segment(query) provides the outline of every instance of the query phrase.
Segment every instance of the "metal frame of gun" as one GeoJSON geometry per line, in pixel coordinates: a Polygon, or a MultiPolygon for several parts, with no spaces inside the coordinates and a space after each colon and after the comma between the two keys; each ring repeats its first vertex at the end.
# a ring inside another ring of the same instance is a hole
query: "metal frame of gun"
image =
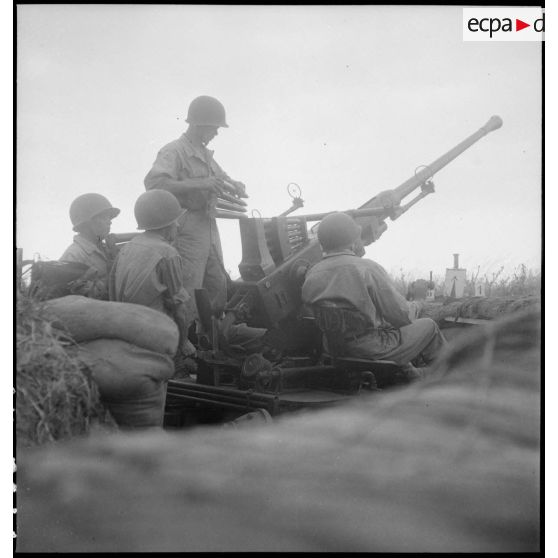
{"type": "Polygon", "coordinates": [[[301,189],[299,185],[293,182],[287,185],[287,191],[292,199],[292,203],[290,207],[278,216],[282,217],[286,216],[298,209],[304,206],[304,201],[301,197],[301,189]]]}

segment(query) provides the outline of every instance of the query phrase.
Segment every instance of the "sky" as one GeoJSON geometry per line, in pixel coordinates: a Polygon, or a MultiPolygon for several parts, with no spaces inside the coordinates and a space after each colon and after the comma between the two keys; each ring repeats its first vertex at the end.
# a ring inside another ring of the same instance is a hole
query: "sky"
{"type": "MultiPolygon", "coordinates": [[[[229,124],[209,146],[228,175],[247,184],[249,209],[269,218],[290,206],[287,186],[291,181],[300,185],[305,206],[294,214],[356,208],[382,190],[394,188],[413,175],[417,166],[429,164],[486,123],[495,114],[503,118],[503,127],[486,136],[434,176],[436,191],[395,222],[387,221],[388,231],[365,253],[393,274],[405,273],[414,278],[443,275],[458,252],[460,267],[490,275],[504,265],[507,274],[523,263],[533,270],[541,267],[541,44],[536,42],[463,42],[461,6],[276,6],[26,5],[17,7],[17,245],[24,249],[24,258],[58,259],[73,238],[68,208],[77,195],[98,191],[123,211],[113,222],[112,232],[134,232],[133,207],[159,148],[183,134],[189,102],[199,95],[214,95],[225,105],[229,124]]],[[[238,222],[219,220],[226,267],[237,277],[241,251],[238,222]]]]}

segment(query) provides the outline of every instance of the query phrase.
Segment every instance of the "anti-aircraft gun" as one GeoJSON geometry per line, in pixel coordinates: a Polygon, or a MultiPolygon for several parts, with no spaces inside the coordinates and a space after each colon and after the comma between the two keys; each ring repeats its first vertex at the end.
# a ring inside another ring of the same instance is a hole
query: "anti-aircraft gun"
{"type": "MultiPolygon", "coordinates": [[[[216,348],[218,337],[210,308],[199,313],[207,331],[213,326],[211,338],[215,344],[210,350],[200,353],[197,379],[195,383],[176,380],[169,381],[168,394],[169,409],[177,409],[186,404],[190,410],[210,409],[238,413],[263,409],[272,415],[303,407],[330,404],[355,394],[364,386],[373,389],[384,384],[386,379],[394,376],[394,363],[379,361],[359,361],[352,359],[330,358],[321,354],[321,333],[314,323],[302,314],[301,287],[308,269],[322,258],[322,252],[311,224],[318,222],[329,213],[291,215],[292,211],[303,204],[295,199],[293,207],[279,216],[269,218],[249,217],[244,213],[221,214],[217,216],[239,219],[242,248],[242,260],[239,266],[241,278],[233,283],[233,293],[225,310],[250,326],[268,328],[269,343],[277,348],[281,357],[274,363],[257,354],[241,359],[229,358],[216,348]]],[[[356,209],[345,210],[362,226],[362,242],[365,246],[377,241],[387,228],[386,219],[395,220],[426,196],[434,192],[433,175],[490,132],[502,127],[502,118],[493,115],[485,125],[394,189],[381,192],[356,209]],[[411,200],[405,201],[413,192],[418,192],[411,200]]],[[[203,292],[199,292],[198,307],[203,306],[203,292]]]]}
{"type": "MultiPolygon", "coordinates": [[[[239,221],[242,246],[242,260],[239,266],[241,280],[236,282],[236,291],[227,307],[237,312],[250,324],[258,327],[277,328],[300,309],[300,288],[307,270],[322,257],[321,248],[308,224],[321,220],[328,213],[316,213],[296,216],[287,215],[267,219],[242,217],[239,221]]],[[[485,135],[502,126],[501,117],[493,116],[483,127],[394,189],[382,192],[369,200],[359,208],[346,210],[362,227],[362,241],[365,246],[377,241],[387,228],[386,219],[395,220],[426,196],[434,192],[433,175],[485,135]],[[402,202],[417,189],[419,194],[406,203],[402,202]]]]}

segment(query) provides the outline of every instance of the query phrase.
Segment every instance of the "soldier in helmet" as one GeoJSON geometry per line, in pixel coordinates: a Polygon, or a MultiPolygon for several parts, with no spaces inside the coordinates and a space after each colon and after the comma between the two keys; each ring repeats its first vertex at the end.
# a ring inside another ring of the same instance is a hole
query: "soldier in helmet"
{"type": "Polygon", "coordinates": [[[346,326],[345,337],[342,341],[345,356],[377,360],[391,360],[402,366],[410,378],[420,377],[422,373],[409,363],[419,357],[426,366],[431,364],[446,341],[435,322],[429,318],[416,318],[416,307],[408,302],[397,290],[383,267],[371,260],[362,258],[361,228],[349,215],[339,212],[325,216],[318,228],[318,239],[324,252],[323,259],[311,268],[306,277],[302,289],[302,300],[312,308],[327,303],[341,309],[346,326]]]}
{"type": "Polygon", "coordinates": [[[76,198],[72,203],[69,211],[73,229],[78,234],[74,236],[73,242],[66,250],[60,258],[60,262],[74,262],[86,264],[89,269],[74,287],[73,292],[100,299],[108,299],[108,276],[111,265],[111,258],[105,241],[110,232],[112,219],[120,213],[120,209],[113,207],[107,198],[97,193],[87,193],[76,198]]]}
{"type": "Polygon", "coordinates": [[[167,191],[154,189],[140,195],[135,204],[134,213],[139,229],[145,231],[136,236],[121,249],[116,258],[110,274],[110,300],[144,305],[164,313],[175,320],[180,332],[179,350],[184,354],[194,353],[194,349],[187,339],[187,329],[192,316],[188,314],[189,295],[183,286],[183,277],[182,262],[177,250],[170,244],[175,240],[179,226],[179,221],[185,211],[180,206],[176,198],[167,191]]]}
{"type": "MultiPolygon", "coordinates": [[[[233,185],[242,197],[246,197],[244,184],[229,177],[213,158],[213,151],[206,147],[217,134],[220,127],[228,127],[224,107],[221,102],[211,96],[201,96],[194,99],[189,106],[187,118],[188,128],[180,137],[161,148],[151,169],[145,178],[144,183],[147,190],[162,189],[174,194],[183,209],[187,210],[179,229],[174,244],[183,261],[183,282],[193,301],[195,289],[203,288],[207,290],[212,307],[217,315],[224,310],[227,300],[227,287],[228,277],[224,268],[220,238],[215,218],[215,204],[224,180],[233,185]]],[[[229,340],[240,345],[253,345],[252,341],[264,334],[265,330],[241,325],[227,328],[229,340]]],[[[194,303],[191,311],[197,313],[194,303]]]]}
{"type": "Polygon", "coordinates": [[[240,182],[232,180],[214,160],[212,151],[207,148],[208,143],[217,135],[219,127],[228,127],[223,105],[215,98],[208,96],[201,96],[194,99],[190,104],[186,121],[189,125],[185,133],[178,139],[164,146],[159,152],[151,169],[145,178],[144,183],[147,190],[156,189],[167,190],[176,196],[180,204],[187,212],[178,233],[175,245],[183,260],[184,266],[184,285],[192,296],[195,288],[205,288],[215,309],[223,309],[226,303],[227,277],[224,270],[220,238],[214,215],[216,197],[225,179],[244,192],[244,185],[240,182]]]}

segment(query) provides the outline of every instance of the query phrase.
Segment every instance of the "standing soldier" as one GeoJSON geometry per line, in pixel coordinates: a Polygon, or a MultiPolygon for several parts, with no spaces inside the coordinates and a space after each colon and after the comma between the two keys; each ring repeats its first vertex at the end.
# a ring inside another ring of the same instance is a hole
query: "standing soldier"
{"type": "Polygon", "coordinates": [[[139,229],[145,231],[136,236],[122,248],[116,258],[110,274],[110,299],[119,302],[125,302],[143,305],[165,313],[175,321],[179,329],[179,352],[186,355],[194,352],[194,348],[187,339],[188,325],[193,316],[188,316],[187,304],[190,298],[182,283],[183,274],[181,258],[176,250],[171,244],[176,237],[179,225],[178,220],[185,213],[173,195],[163,190],[152,190],[141,195],[135,203],[134,212],[139,229]]]}
{"type": "MultiPolygon", "coordinates": [[[[244,184],[229,177],[213,158],[213,151],[206,146],[218,133],[218,128],[227,127],[225,109],[221,102],[211,96],[199,96],[190,103],[186,122],[190,125],[180,138],[164,146],[158,153],[152,168],[144,179],[146,190],[161,189],[174,194],[183,209],[187,210],[181,224],[174,244],[182,258],[183,268],[183,283],[192,300],[192,311],[197,315],[194,300],[194,289],[205,288],[216,316],[222,314],[227,301],[227,275],[224,268],[220,238],[215,217],[216,200],[223,188],[224,180],[234,188],[240,197],[246,197],[244,184]]],[[[262,337],[266,330],[241,324],[227,327],[227,338],[230,343],[248,348],[257,346],[256,340],[262,337]]]]}
{"type": "Polygon", "coordinates": [[[72,202],[69,212],[74,231],[78,233],[74,237],[73,242],[66,250],[59,260],[63,262],[75,262],[85,264],[90,268],[75,284],[72,292],[100,299],[108,300],[108,276],[111,265],[111,258],[105,241],[110,232],[112,219],[120,213],[120,209],[113,207],[107,198],[97,193],[88,193],[80,196],[72,202]]]}
{"type": "Polygon", "coordinates": [[[206,288],[214,309],[218,312],[224,308],[227,300],[227,277],[224,269],[220,238],[215,218],[215,207],[217,196],[225,180],[235,186],[241,194],[245,196],[245,188],[243,183],[231,179],[216,162],[213,158],[213,151],[208,149],[207,145],[218,133],[218,127],[227,127],[224,105],[215,98],[208,96],[200,96],[193,100],[189,107],[186,121],[189,125],[185,133],[178,139],[164,146],[159,152],[152,168],[144,179],[146,190],[163,189],[175,195],[181,206],[187,210],[184,220],[179,230],[175,245],[183,261],[184,266],[184,286],[193,298],[195,288],[206,288]]]}

